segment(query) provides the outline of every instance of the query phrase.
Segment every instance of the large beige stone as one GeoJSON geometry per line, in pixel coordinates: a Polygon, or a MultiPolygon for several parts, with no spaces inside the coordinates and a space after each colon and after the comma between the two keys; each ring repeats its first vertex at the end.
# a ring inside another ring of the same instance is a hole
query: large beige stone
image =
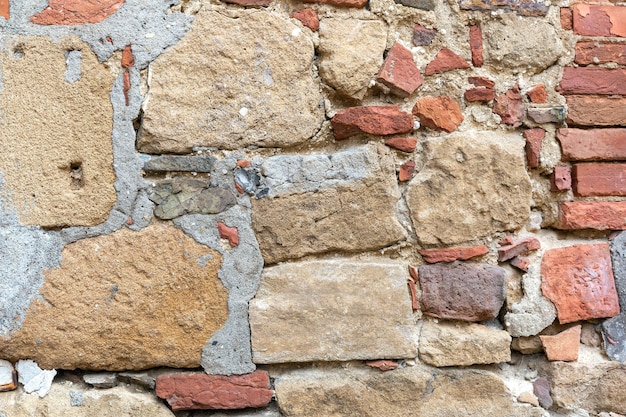
{"type": "Polygon", "coordinates": [[[424,245],[457,244],[482,238],[499,231],[518,229],[526,223],[530,214],[531,184],[525,168],[523,140],[516,134],[481,132],[467,132],[447,136],[440,145],[434,144],[430,157],[423,168],[410,183],[406,198],[418,239],[424,245]]]}
{"type": "Polygon", "coordinates": [[[161,366],[182,367],[196,367],[200,365],[202,348],[215,331],[222,327],[227,317],[227,293],[217,275],[221,262],[221,255],[194,241],[179,230],[166,224],[155,224],[136,233],[125,228],[107,236],[80,240],[63,248],[60,268],[45,271],[46,279],[40,291],[41,298],[33,301],[20,330],[9,337],[0,340],[0,357],[16,360],[22,358],[34,359],[42,368],[127,370],[161,366]]]}
{"type": "Polygon", "coordinates": [[[511,358],[510,346],[511,342],[511,337],[508,332],[477,324],[470,324],[458,322],[442,322],[436,323],[427,319],[422,326],[419,345],[419,356],[421,360],[431,365],[439,367],[452,366],[467,366],[477,364],[508,362],[511,358]]]}
{"type": "Polygon", "coordinates": [[[376,262],[339,260],[331,260],[284,264],[264,269],[261,286],[254,299],[250,302],[249,311],[252,339],[253,361],[259,363],[305,362],[314,361],[342,361],[354,359],[411,358],[417,355],[416,332],[407,285],[408,271],[404,263],[385,261],[376,262]]]}
{"type": "Polygon", "coordinates": [[[293,23],[270,11],[242,11],[231,18],[221,11],[202,11],[196,16],[192,28],[184,38],[151,64],[151,76],[149,92],[143,106],[144,114],[139,143],[139,150],[150,153],[186,153],[197,147],[216,147],[224,149],[235,149],[250,146],[288,146],[302,143],[314,135],[321,126],[324,116],[319,82],[312,71],[314,52],[312,40],[293,23]]]}
{"type": "Polygon", "coordinates": [[[400,196],[395,176],[393,160],[388,149],[381,145],[372,145],[359,147],[329,155],[283,156],[268,158],[260,168],[269,191],[268,197],[252,200],[252,222],[265,263],[269,264],[310,254],[332,251],[345,251],[354,252],[385,247],[405,238],[407,234],[396,218],[396,206],[400,196]]]}
{"type": "Polygon", "coordinates": [[[0,54],[2,85],[0,92],[0,173],[4,178],[3,190],[17,210],[22,223],[47,227],[95,225],[106,220],[115,202],[112,139],[113,112],[110,97],[113,80],[111,73],[100,63],[87,45],[76,38],[61,38],[57,42],[45,37],[12,37],[0,54]],[[66,62],[66,55],[70,50],[74,59],[66,62]]]}
{"type": "Polygon", "coordinates": [[[313,369],[301,369],[274,373],[276,395],[280,409],[286,417],[326,417],[330,416],[357,417],[378,417],[382,416],[405,417],[460,417],[479,416],[502,417],[542,417],[541,409],[527,405],[517,404],[503,382],[495,375],[489,372],[476,370],[437,370],[424,366],[413,366],[384,373],[374,369],[332,367],[313,369]]]}
{"type": "Polygon", "coordinates": [[[319,72],[324,82],[344,95],[359,99],[363,98],[371,81],[375,78],[383,62],[383,55],[386,46],[387,32],[385,24],[381,21],[339,18],[326,18],[321,20],[319,29],[320,39],[319,51],[320,55],[319,72]]]}
{"type": "Polygon", "coordinates": [[[27,394],[21,389],[16,391],[0,393],[0,415],[11,417],[86,417],[92,416],[107,417],[173,417],[174,415],[164,403],[160,401],[151,393],[137,391],[131,388],[121,387],[101,390],[97,389],[87,389],[81,385],[74,385],[66,381],[65,383],[53,383],[51,390],[46,397],[42,398],[35,394],[27,394]]]}

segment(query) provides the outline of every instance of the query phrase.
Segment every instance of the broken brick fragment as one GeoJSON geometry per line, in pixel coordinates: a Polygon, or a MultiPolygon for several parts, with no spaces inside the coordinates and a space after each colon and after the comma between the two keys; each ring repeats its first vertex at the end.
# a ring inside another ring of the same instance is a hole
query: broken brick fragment
{"type": "Polygon", "coordinates": [[[99,1],[83,0],[50,0],[48,7],[41,12],[31,17],[30,22],[41,25],[76,25],[90,23],[97,23],[102,21],[116,12],[123,4],[125,0],[103,0],[99,1]]]}
{"type": "Polygon", "coordinates": [[[489,88],[479,87],[481,88],[473,88],[465,91],[464,96],[465,100],[469,102],[487,102],[493,100],[495,96],[495,89],[489,88]]]}
{"type": "Polygon", "coordinates": [[[426,28],[418,24],[415,24],[413,32],[413,43],[417,46],[426,46],[431,44],[435,37],[437,32],[436,30],[426,28]]]}
{"type": "Polygon", "coordinates": [[[240,168],[247,168],[251,167],[251,161],[247,160],[237,160],[236,165],[240,168]]]}
{"type": "Polygon", "coordinates": [[[538,128],[524,130],[523,134],[526,141],[525,150],[529,168],[537,168],[539,165],[539,160],[542,143],[545,136],[545,130],[538,128]]]}
{"type": "Polygon", "coordinates": [[[421,74],[414,61],[411,51],[400,44],[396,42],[389,51],[385,60],[377,76],[376,81],[380,82],[388,87],[392,93],[401,97],[405,97],[413,93],[423,82],[421,74]]]}
{"type": "Polygon", "coordinates": [[[505,93],[498,95],[495,99],[493,108],[493,112],[497,114],[501,117],[501,123],[510,125],[514,127],[518,127],[521,126],[524,116],[524,106],[518,85],[517,84],[505,93]]]}
{"type": "Polygon", "coordinates": [[[546,356],[549,361],[576,361],[578,358],[579,347],[582,325],[577,325],[555,335],[540,335],[539,337],[543,346],[546,356]]]}
{"type": "Polygon", "coordinates": [[[573,28],[573,23],[572,19],[573,19],[572,11],[571,9],[566,7],[562,7],[561,9],[560,7],[560,20],[562,29],[567,30],[572,30],[573,28]]]}
{"type": "Polygon", "coordinates": [[[571,189],[572,184],[572,180],[571,171],[569,166],[555,166],[553,172],[551,176],[551,191],[563,191],[571,189]]]}
{"type": "Polygon", "coordinates": [[[348,108],[337,112],[331,120],[331,122],[336,140],[346,139],[351,136],[363,133],[377,135],[388,135],[406,133],[410,132],[413,128],[414,122],[412,115],[401,111],[398,106],[390,105],[388,106],[361,106],[348,108]]]}
{"type": "Polygon", "coordinates": [[[493,89],[495,86],[495,82],[486,77],[472,76],[473,77],[468,77],[468,82],[477,87],[485,87],[493,89]]]}
{"type": "Polygon", "coordinates": [[[412,110],[413,114],[419,118],[422,125],[429,128],[437,130],[443,130],[450,133],[454,131],[463,122],[464,117],[458,104],[451,98],[447,96],[441,96],[439,97],[425,97],[417,101],[412,110]]]}
{"type": "Polygon", "coordinates": [[[399,365],[398,362],[393,361],[389,360],[378,360],[374,361],[366,361],[366,365],[371,367],[376,368],[382,371],[388,371],[397,369],[399,365]]]}
{"type": "Polygon", "coordinates": [[[399,181],[404,182],[410,180],[412,176],[415,171],[415,167],[416,165],[414,161],[407,161],[400,167],[398,175],[399,181]]]}
{"type": "Polygon", "coordinates": [[[410,153],[414,152],[416,148],[417,142],[417,138],[413,137],[406,137],[404,138],[393,138],[385,140],[385,145],[403,152],[410,153]]]}
{"type": "Polygon", "coordinates": [[[498,262],[504,262],[517,256],[522,255],[526,253],[540,249],[541,244],[537,238],[531,236],[520,240],[513,243],[509,245],[503,246],[498,249],[498,262]]]}
{"type": "Polygon", "coordinates": [[[289,17],[299,20],[304,26],[309,28],[314,32],[318,31],[319,27],[319,19],[316,11],[310,8],[306,8],[301,10],[292,12],[289,17]]]}
{"type": "Polygon", "coordinates": [[[237,247],[239,242],[238,233],[238,229],[235,227],[230,227],[225,224],[221,222],[217,222],[217,226],[219,235],[221,239],[227,239],[231,247],[237,247]]]}
{"type": "Polygon", "coordinates": [[[9,0],[0,0],[0,16],[2,16],[7,20],[9,19],[10,15],[10,7],[9,0]]]}
{"type": "Polygon", "coordinates": [[[128,93],[131,87],[130,76],[130,74],[128,70],[124,70],[123,81],[123,89],[125,100],[125,105],[128,106],[129,104],[129,97],[128,93]]]}
{"type": "Polygon", "coordinates": [[[527,95],[529,99],[532,103],[547,103],[547,92],[544,84],[539,84],[532,87],[527,91],[527,95]]]}
{"type": "Polygon", "coordinates": [[[480,25],[474,25],[470,27],[469,39],[471,54],[472,64],[476,67],[482,67],[484,62],[483,57],[482,31],[480,25]]]}
{"type": "Polygon", "coordinates": [[[450,262],[457,260],[467,260],[475,257],[484,255],[489,252],[488,248],[484,245],[479,245],[477,246],[461,247],[426,249],[419,250],[420,255],[422,256],[427,263],[450,262]]]}
{"type": "Polygon", "coordinates": [[[530,258],[526,257],[516,256],[510,260],[510,264],[515,267],[525,272],[527,272],[529,264],[530,264],[530,258]]]}
{"type": "Polygon", "coordinates": [[[134,61],[134,57],[132,51],[131,45],[128,45],[123,49],[122,54],[121,64],[123,68],[129,68],[133,67],[135,63],[134,61]]]}
{"type": "Polygon", "coordinates": [[[442,48],[431,62],[426,66],[425,73],[428,76],[457,69],[466,69],[471,66],[466,61],[451,50],[447,48],[442,48]]]}

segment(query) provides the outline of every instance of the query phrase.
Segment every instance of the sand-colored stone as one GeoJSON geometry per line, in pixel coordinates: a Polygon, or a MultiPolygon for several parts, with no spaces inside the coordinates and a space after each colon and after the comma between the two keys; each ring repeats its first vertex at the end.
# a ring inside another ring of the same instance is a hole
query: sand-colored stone
{"type": "Polygon", "coordinates": [[[508,332],[477,324],[470,324],[458,322],[443,322],[435,323],[430,320],[426,320],[421,330],[419,348],[419,358],[424,362],[437,367],[454,366],[468,366],[478,364],[484,364],[506,362],[511,360],[511,337],[508,332]]]}
{"type": "Polygon", "coordinates": [[[475,240],[498,231],[515,230],[525,224],[530,214],[531,184],[525,168],[523,140],[516,134],[477,132],[452,134],[433,150],[423,169],[412,179],[407,192],[407,201],[418,240],[424,245],[452,245],[475,240]]]}
{"type": "Polygon", "coordinates": [[[47,227],[95,225],[106,220],[116,200],[111,139],[113,119],[110,99],[113,77],[106,67],[100,64],[87,45],[76,38],[62,38],[56,43],[45,37],[13,37],[0,55],[2,86],[0,93],[0,156],[0,172],[4,178],[3,191],[17,209],[22,223],[47,227]],[[66,51],[81,51],[80,79],[72,83],[66,81],[66,51]]]}
{"type": "Polygon", "coordinates": [[[249,311],[252,340],[253,361],[258,364],[294,362],[364,360],[387,358],[413,358],[417,355],[416,332],[407,285],[408,271],[405,263],[388,261],[373,262],[342,260],[327,260],[282,264],[264,270],[260,289],[250,304],[249,311]]]}
{"type": "Polygon", "coordinates": [[[385,25],[382,21],[338,18],[325,18],[320,21],[319,32],[320,36],[319,55],[320,53],[319,69],[322,80],[341,94],[358,99],[363,98],[371,81],[375,78],[383,62],[383,55],[385,50],[387,33],[385,25]]]}
{"type": "Polygon", "coordinates": [[[110,235],[81,240],[64,247],[60,268],[46,271],[46,279],[40,291],[41,298],[31,304],[21,329],[8,338],[0,339],[0,356],[14,361],[21,358],[34,359],[42,368],[128,370],[161,366],[180,367],[196,367],[200,365],[202,348],[215,331],[222,327],[227,317],[227,293],[217,275],[221,262],[221,255],[194,241],[174,227],[164,224],[156,224],[135,233],[125,228],[110,235]]]}
{"type": "Polygon", "coordinates": [[[551,361],[574,361],[578,359],[579,347],[581,332],[581,325],[577,325],[556,335],[543,335],[539,336],[547,357],[551,361]]]}
{"type": "Polygon", "coordinates": [[[538,417],[543,415],[541,410],[526,404],[517,404],[501,379],[492,373],[479,370],[438,370],[421,365],[384,372],[366,367],[297,369],[271,374],[275,379],[275,389],[279,407],[285,417],[326,417],[331,416],[354,417],[378,417],[382,416],[405,417],[462,417],[479,416],[502,417],[538,417]]]}
{"type": "Polygon", "coordinates": [[[192,28],[185,37],[151,64],[151,80],[149,92],[143,105],[144,115],[139,143],[140,150],[149,153],[186,153],[197,147],[213,146],[225,149],[234,149],[250,146],[289,146],[304,142],[315,134],[320,127],[324,117],[319,83],[312,71],[314,52],[312,41],[295,23],[264,10],[239,11],[235,19],[217,11],[202,11],[196,16],[192,28]]]}

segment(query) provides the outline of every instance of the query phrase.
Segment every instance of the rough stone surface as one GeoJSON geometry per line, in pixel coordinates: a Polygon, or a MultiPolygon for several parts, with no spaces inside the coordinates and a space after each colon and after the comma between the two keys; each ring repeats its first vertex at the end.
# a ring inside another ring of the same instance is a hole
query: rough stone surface
{"type": "Polygon", "coordinates": [[[273,374],[279,408],[286,417],[326,417],[336,415],[351,417],[378,417],[386,415],[397,417],[446,417],[451,416],[466,417],[475,416],[512,417],[538,417],[542,415],[541,411],[528,405],[517,404],[504,384],[497,376],[487,371],[475,370],[436,370],[423,366],[414,366],[383,373],[375,369],[359,368],[296,369],[273,374]]]}
{"type": "Polygon", "coordinates": [[[543,335],[539,336],[547,357],[549,361],[574,361],[578,359],[579,347],[582,326],[577,325],[556,335],[543,335]]]}
{"type": "Polygon", "coordinates": [[[413,38],[412,36],[413,43],[417,46],[425,46],[430,45],[436,36],[437,32],[435,29],[430,29],[422,26],[418,24],[415,24],[413,32],[413,38]]]}
{"type": "Polygon", "coordinates": [[[619,96],[611,96],[607,97],[601,96],[592,96],[575,95],[565,97],[568,106],[567,119],[567,124],[573,126],[626,126],[626,98],[619,96]]]}
{"type": "Polygon", "coordinates": [[[479,1],[473,0],[459,0],[460,7],[464,10],[476,10],[489,11],[502,9],[502,10],[515,12],[520,15],[525,16],[538,16],[545,15],[548,10],[548,6],[542,0],[483,0],[479,1]]]}
{"type": "Polygon", "coordinates": [[[517,127],[521,126],[524,118],[524,108],[523,99],[518,86],[516,85],[505,93],[498,95],[495,99],[493,108],[493,112],[499,115],[502,123],[517,127]]]}
{"type": "Polygon", "coordinates": [[[447,137],[441,145],[433,150],[432,156],[411,182],[407,194],[407,201],[418,240],[425,245],[453,245],[490,235],[497,231],[514,230],[526,223],[529,215],[529,203],[531,196],[531,188],[523,157],[523,141],[518,135],[497,133],[478,132],[474,134],[465,133],[447,137]]]}
{"type": "Polygon", "coordinates": [[[138,145],[140,150],[147,153],[187,153],[195,147],[213,146],[226,149],[233,149],[250,146],[289,146],[307,141],[320,128],[323,118],[319,86],[311,71],[314,54],[312,41],[303,33],[292,37],[296,24],[265,11],[241,11],[235,19],[219,12],[206,10],[198,13],[191,29],[183,39],[152,63],[150,88],[143,106],[144,113],[138,145]]]}
{"type": "Polygon", "coordinates": [[[434,10],[436,4],[435,0],[393,0],[398,4],[405,6],[423,10],[434,10]]]}
{"type": "Polygon", "coordinates": [[[88,384],[96,388],[111,388],[117,385],[117,378],[115,373],[95,373],[91,374],[87,374],[83,375],[83,381],[88,384]]]}
{"type": "Polygon", "coordinates": [[[32,303],[21,329],[8,338],[3,338],[0,348],[0,356],[14,360],[21,358],[33,358],[44,368],[126,370],[161,366],[184,367],[197,367],[200,363],[202,347],[214,332],[224,325],[227,314],[227,294],[217,276],[221,261],[219,254],[195,242],[173,227],[165,225],[153,225],[136,233],[126,229],[107,236],[81,240],[65,247],[60,268],[46,271],[46,279],[40,291],[41,297],[32,303]]]}
{"type": "Polygon", "coordinates": [[[438,97],[425,97],[417,101],[412,110],[413,114],[419,118],[421,124],[426,127],[437,130],[443,130],[447,132],[453,132],[463,122],[464,118],[458,103],[448,96],[442,96],[438,97]]]}
{"type": "Polygon", "coordinates": [[[324,261],[312,261],[278,265],[264,270],[261,286],[255,297],[250,303],[250,319],[252,338],[253,361],[258,364],[321,361],[343,361],[355,359],[412,358],[418,354],[414,339],[416,332],[412,316],[411,301],[407,289],[408,272],[404,263],[387,261],[375,262],[340,260],[324,261]]]}
{"type": "Polygon", "coordinates": [[[453,70],[458,69],[465,69],[470,67],[466,61],[451,50],[447,48],[442,48],[431,62],[425,67],[425,75],[428,76],[453,70]]]}
{"type": "Polygon", "coordinates": [[[547,250],[544,255],[541,267],[543,280],[541,286],[543,294],[549,298],[556,306],[559,320],[562,324],[586,319],[612,317],[620,313],[617,293],[615,287],[608,244],[581,245],[547,250]]]}
{"type": "Polygon", "coordinates": [[[432,317],[468,321],[483,321],[495,318],[498,314],[504,302],[505,296],[505,271],[500,267],[484,264],[474,264],[455,262],[441,264],[423,265],[419,267],[419,278],[422,291],[421,304],[421,309],[424,314],[432,317]]]}
{"type": "Polygon", "coordinates": [[[605,354],[612,360],[626,365],[626,313],[622,312],[620,315],[604,321],[601,326],[605,354]]]}
{"type": "Polygon", "coordinates": [[[156,378],[156,395],[160,398],[165,399],[174,411],[183,410],[214,409],[230,409],[259,408],[267,406],[273,397],[273,392],[270,388],[269,374],[264,371],[258,371],[251,374],[233,376],[211,375],[193,373],[165,375],[156,378]]]}
{"type": "Polygon", "coordinates": [[[533,393],[537,396],[538,400],[540,406],[547,409],[551,408],[553,404],[553,400],[550,391],[550,383],[547,378],[541,377],[533,382],[533,393]]]}
{"type": "Polygon", "coordinates": [[[511,349],[518,351],[523,354],[528,355],[543,352],[543,347],[541,341],[538,336],[529,336],[527,337],[516,337],[512,339],[511,349]]]}
{"type": "Polygon", "coordinates": [[[401,97],[405,97],[413,93],[423,82],[421,74],[414,61],[412,52],[400,44],[396,42],[389,51],[379,72],[376,80],[389,87],[391,92],[401,97]]]}
{"type": "Polygon", "coordinates": [[[2,77],[0,147],[11,152],[0,153],[0,171],[4,177],[3,192],[16,208],[22,223],[47,227],[72,226],[93,226],[105,221],[116,200],[111,139],[113,111],[110,100],[113,78],[85,43],[73,37],[61,39],[56,43],[44,37],[13,37],[0,56],[2,77]],[[78,82],[66,82],[66,50],[81,51],[81,68],[78,82]],[[13,58],[13,50],[20,50],[21,58],[13,58]]]}
{"type": "Polygon", "coordinates": [[[434,249],[429,249],[419,250],[419,252],[426,262],[430,263],[445,262],[452,262],[456,260],[467,260],[475,257],[484,255],[488,253],[489,249],[483,245],[478,246],[458,247],[434,249]]]}
{"type": "Polygon", "coordinates": [[[230,190],[218,187],[212,187],[209,183],[199,180],[184,178],[177,178],[170,180],[166,180],[158,183],[153,189],[149,197],[156,205],[154,212],[155,216],[164,219],[172,219],[187,214],[216,214],[224,211],[236,204],[236,200],[234,194],[230,190]]]}
{"type": "Polygon", "coordinates": [[[551,123],[562,124],[566,121],[566,112],[565,107],[561,106],[553,106],[555,107],[543,108],[530,108],[527,110],[527,114],[530,119],[536,123],[541,124],[551,123]]]}
{"type": "Polygon", "coordinates": [[[429,320],[424,322],[420,333],[419,352],[419,357],[423,362],[437,367],[454,366],[468,366],[478,364],[508,362],[511,358],[510,344],[511,340],[509,333],[503,330],[499,330],[477,324],[455,323],[442,322],[437,324],[429,320]]]}
{"type": "Polygon", "coordinates": [[[211,156],[187,156],[165,155],[162,155],[153,157],[145,163],[143,167],[144,171],[165,172],[169,171],[188,172],[210,172],[215,162],[215,157],[211,156]]]}
{"type": "Polygon", "coordinates": [[[573,202],[564,202],[559,204],[559,219],[555,226],[560,229],[571,230],[585,229],[608,230],[626,230],[626,202],[611,202],[589,201],[575,201],[573,202]]]}
{"type": "Polygon", "coordinates": [[[351,252],[384,247],[404,238],[406,233],[396,218],[395,208],[399,195],[390,153],[384,145],[370,145],[328,155],[284,156],[267,158],[261,166],[261,173],[268,190],[268,197],[252,200],[253,226],[266,264],[299,257],[309,254],[340,250],[351,252]],[[360,218],[368,218],[368,222],[354,222],[360,218]],[[285,213],[292,214],[285,218],[285,213]]]}
{"type": "Polygon", "coordinates": [[[358,99],[363,99],[371,80],[375,77],[383,63],[383,54],[386,48],[386,28],[382,22],[375,20],[369,20],[334,18],[325,18],[321,20],[319,32],[320,36],[319,52],[320,56],[319,67],[320,75],[323,81],[343,95],[358,99]]]}
{"type": "Polygon", "coordinates": [[[410,132],[413,128],[413,118],[411,114],[401,111],[398,106],[358,106],[339,111],[331,120],[334,135],[337,140],[346,139],[351,136],[365,133],[376,135],[388,135],[406,133],[410,132]]]}
{"type": "Polygon", "coordinates": [[[50,0],[47,8],[32,17],[31,21],[36,24],[45,25],[74,25],[90,23],[97,23],[105,19],[117,11],[123,5],[125,0],[103,0],[99,1],[71,0],[50,0]]]}
{"type": "Polygon", "coordinates": [[[557,130],[556,136],[561,145],[563,161],[605,161],[626,160],[626,129],[613,128],[599,129],[585,129],[563,128],[557,130]]]}

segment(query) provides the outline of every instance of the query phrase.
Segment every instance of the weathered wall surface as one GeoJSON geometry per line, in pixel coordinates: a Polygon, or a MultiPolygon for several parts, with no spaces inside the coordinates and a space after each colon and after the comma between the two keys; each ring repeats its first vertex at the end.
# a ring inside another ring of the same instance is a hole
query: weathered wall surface
{"type": "Polygon", "coordinates": [[[626,5],[617,1],[553,0],[106,0],[0,0],[0,417],[45,416],[451,416],[616,416],[626,414],[626,205],[626,5]]]}

